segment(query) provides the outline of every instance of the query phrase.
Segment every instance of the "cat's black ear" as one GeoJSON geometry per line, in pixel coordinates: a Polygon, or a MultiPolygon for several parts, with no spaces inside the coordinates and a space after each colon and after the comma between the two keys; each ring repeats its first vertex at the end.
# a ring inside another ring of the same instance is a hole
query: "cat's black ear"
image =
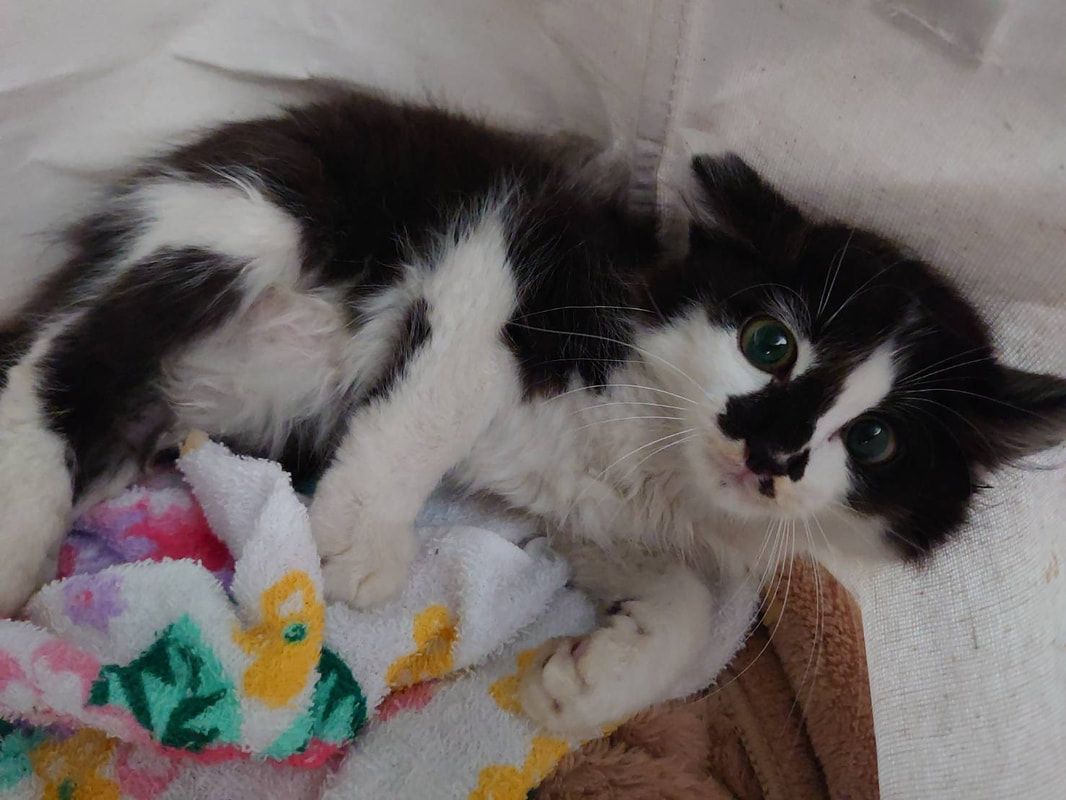
{"type": "Polygon", "coordinates": [[[693,158],[692,169],[698,183],[699,193],[695,217],[690,227],[690,239],[694,250],[707,241],[725,236],[748,247],[764,258],[774,262],[788,261],[799,248],[807,223],[798,209],[762,178],[738,155],[729,153],[717,156],[700,155],[693,158]]]}
{"type": "Polygon", "coordinates": [[[989,454],[991,463],[1000,463],[1023,457],[1057,445],[1066,441],[1066,379],[1046,374],[1029,372],[1004,366],[1000,368],[999,386],[994,396],[983,400],[982,417],[989,444],[997,451],[989,454]]]}

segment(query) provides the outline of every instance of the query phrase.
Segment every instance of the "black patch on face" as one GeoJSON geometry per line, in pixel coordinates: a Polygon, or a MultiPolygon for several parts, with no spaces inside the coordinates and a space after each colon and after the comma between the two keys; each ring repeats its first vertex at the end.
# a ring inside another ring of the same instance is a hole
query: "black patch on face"
{"type": "Polygon", "coordinates": [[[762,468],[774,474],[783,475],[787,473],[786,460],[807,446],[814,431],[816,421],[836,396],[841,378],[838,369],[815,368],[793,381],[773,381],[760,391],[747,395],[729,397],[724,413],[719,415],[719,427],[727,437],[745,442],[750,454],[762,468]]]}
{"type": "Polygon", "coordinates": [[[158,386],[163,359],[194,338],[215,328],[236,310],[239,300],[237,282],[241,264],[196,248],[161,250],[129,268],[79,319],[54,340],[40,370],[43,400],[52,428],[66,439],[73,451],[75,491],[76,495],[132,456],[143,464],[152,456],[158,436],[172,421],[158,386]]]}
{"type": "Polygon", "coordinates": [[[730,398],[718,421],[724,435],[746,443],[749,468],[764,476],[785,475],[801,481],[809,459],[808,443],[820,416],[836,398],[849,371],[882,344],[892,343],[898,376],[891,392],[875,410],[896,432],[899,450],[886,464],[864,465],[851,459],[854,489],[847,502],[857,510],[886,521],[890,540],[906,557],[922,556],[948,537],[964,521],[987,468],[995,468],[1020,455],[1062,440],[1066,434],[1066,383],[1062,379],[1007,369],[996,360],[986,322],[946,278],[877,234],[837,223],[812,223],[735,155],[718,159],[698,157],[692,166],[702,189],[702,205],[691,228],[689,256],[657,274],[649,292],[667,319],[702,308],[713,323],[739,328],[748,318],[774,314],[784,304],[801,323],[796,333],[813,343],[817,365],[797,377],[779,376],[759,392],[730,398]]]}
{"type": "Polygon", "coordinates": [[[809,461],[810,455],[810,449],[805,449],[800,453],[789,458],[786,465],[786,473],[793,482],[797,482],[802,479],[809,461]]]}

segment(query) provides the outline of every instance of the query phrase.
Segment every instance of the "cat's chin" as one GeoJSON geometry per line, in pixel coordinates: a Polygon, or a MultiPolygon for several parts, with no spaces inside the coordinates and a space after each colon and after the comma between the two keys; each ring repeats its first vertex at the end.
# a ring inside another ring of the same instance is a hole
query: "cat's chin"
{"type": "Polygon", "coordinates": [[[705,498],[706,512],[716,516],[722,516],[744,523],[768,523],[781,517],[780,509],[776,508],[773,503],[758,495],[756,489],[719,480],[705,498]]]}

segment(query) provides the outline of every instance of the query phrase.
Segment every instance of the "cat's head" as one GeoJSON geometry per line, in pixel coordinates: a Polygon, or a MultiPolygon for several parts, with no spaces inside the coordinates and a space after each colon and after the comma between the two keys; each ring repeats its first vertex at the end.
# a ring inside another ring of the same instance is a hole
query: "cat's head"
{"type": "Polygon", "coordinates": [[[647,340],[648,362],[661,386],[686,399],[683,424],[697,433],[683,444],[686,478],[703,499],[717,509],[749,520],[831,519],[834,514],[870,522],[859,535],[875,541],[832,542],[850,552],[894,552],[910,558],[929,552],[963,522],[986,472],[1066,438],[1066,380],[1019,371],[999,362],[982,316],[940,273],[874,233],[841,224],[812,222],[737,157],[697,158],[692,162],[700,193],[687,259],[661,275],[651,295],[664,321],[647,340]]]}

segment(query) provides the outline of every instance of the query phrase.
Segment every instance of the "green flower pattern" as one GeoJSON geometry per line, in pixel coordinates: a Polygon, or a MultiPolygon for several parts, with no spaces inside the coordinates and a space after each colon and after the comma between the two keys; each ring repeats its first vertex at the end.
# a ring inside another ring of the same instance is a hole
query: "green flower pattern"
{"type": "Polygon", "coordinates": [[[29,756],[30,751],[45,738],[40,732],[19,727],[0,719],[0,790],[7,790],[16,786],[32,774],[33,769],[29,756]]]}
{"type": "Polygon", "coordinates": [[[353,739],[366,721],[367,711],[366,701],[361,688],[344,662],[337,655],[323,648],[318,666],[319,679],[316,685],[310,709],[274,742],[265,755],[271,758],[282,759],[304,750],[313,738],[332,744],[342,744],[353,739]]]}
{"type": "MultiPolygon", "coordinates": [[[[127,665],[105,665],[91,687],[88,706],[117,706],[125,709],[163,745],[198,752],[210,746],[239,743],[241,725],[240,698],[233,682],[227,675],[220,661],[203,640],[197,625],[186,615],[164,629],[149,648],[127,665]]],[[[262,756],[281,759],[304,751],[313,738],[338,746],[354,738],[367,719],[367,705],[362,689],[345,663],[336,654],[323,647],[317,669],[318,678],[309,710],[295,721],[262,756]]],[[[285,632],[296,639],[300,631],[285,632]]]]}
{"type": "Polygon", "coordinates": [[[126,666],[105,665],[90,690],[88,706],[119,706],[126,709],[162,744],[197,752],[210,744],[238,742],[240,734],[240,712],[238,696],[217,658],[204,643],[197,627],[188,616],[184,616],[166,628],[150,647],[126,666]]]}

